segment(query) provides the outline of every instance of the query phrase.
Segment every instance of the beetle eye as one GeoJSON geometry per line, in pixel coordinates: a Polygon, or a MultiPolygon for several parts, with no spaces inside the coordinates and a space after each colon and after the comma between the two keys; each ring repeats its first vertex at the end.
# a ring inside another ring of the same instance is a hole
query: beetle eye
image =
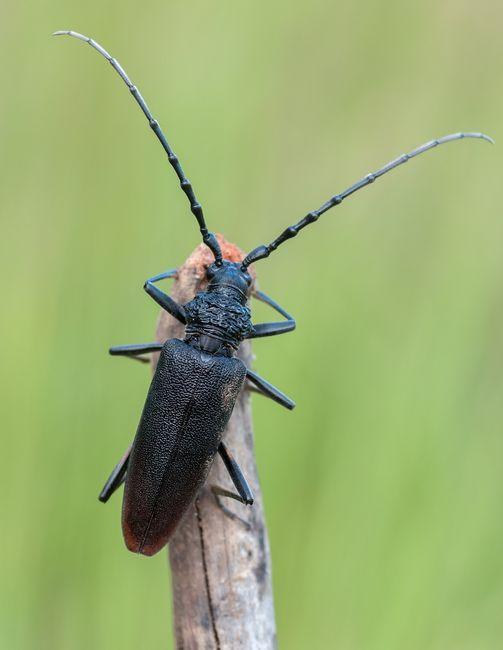
{"type": "Polygon", "coordinates": [[[206,271],[206,275],[208,279],[212,279],[214,277],[216,270],[213,263],[211,265],[207,267],[206,271]]]}

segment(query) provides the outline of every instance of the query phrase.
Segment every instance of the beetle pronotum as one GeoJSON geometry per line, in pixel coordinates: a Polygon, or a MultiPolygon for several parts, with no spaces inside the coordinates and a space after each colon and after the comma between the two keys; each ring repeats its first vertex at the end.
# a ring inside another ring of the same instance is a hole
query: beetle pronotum
{"type": "Polygon", "coordinates": [[[252,324],[248,304],[251,293],[252,278],[248,270],[251,264],[267,257],[282,244],[348,197],[409,160],[441,144],[465,138],[479,138],[492,142],[491,138],[481,133],[455,133],[428,142],[398,157],[332,197],[319,208],[284,230],[271,243],[254,248],[239,263],[224,259],[218,240],[207,228],[202,207],[176,156],[138,89],[118,62],[96,41],[74,31],[57,31],[54,35],[68,35],[84,41],[106,58],[128,87],[163,147],[189,201],[191,211],[197,221],[202,239],[212,252],[214,260],[206,270],[208,287],[182,306],[156,286],[156,282],[176,276],[176,268],[150,278],[144,284],[145,290],[162,308],[185,325],[185,340],[171,339],[165,342],[117,346],[110,349],[110,354],[133,357],[160,350],[160,357],[147,397],[134,442],[113,471],[100,494],[100,500],[105,501],[125,481],[122,524],[126,545],[132,551],[152,556],[166,544],[181,518],[203,484],[216,454],[220,454],[238,493],[215,488],[217,494],[234,498],[250,506],[253,502],[252,492],[238,464],[222,440],[222,434],[232,412],[236,399],[246,380],[252,382],[257,390],[289,409],[294,408],[294,402],[236,358],[234,354],[243,340],[287,333],[295,328],[295,319],[273,300],[261,292],[252,294],[284,317],[285,321],[252,324]]]}

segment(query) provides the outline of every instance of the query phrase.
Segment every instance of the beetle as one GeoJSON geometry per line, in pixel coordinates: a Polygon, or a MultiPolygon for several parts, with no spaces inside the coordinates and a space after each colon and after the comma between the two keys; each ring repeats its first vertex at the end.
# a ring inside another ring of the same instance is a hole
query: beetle
{"type": "Polygon", "coordinates": [[[67,35],[86,42],[107,60],[126,84],[161,144],[189,202],[191,211],[197,221],[203,242],[211,250],[214,260],[206,269],[208,287],[182,306],[156,286],[157,282],[176,276],[176,269],[151,277],[145,282],[144,289],[153,300],[185,326],[185,339],[171,339],[166,342],[116,346],[110,349],[111,355],[133,357],[152,352],[160,352],[159,360],[149,389],[134,441],[108,479],[99,497],[104,502],[125,482],[121,527],[128,550],[146,555],[153,555],[166,545],[182,517],[204,483],[215,456],[220,454],[238,494],[217,489],[217,493],[235,498],[247,505],[253,504],[252,492],[239,466],[222,439],[223,432],[233,410],[236,399],[246,380],[251,381],[258,390],[288,409],[295,407],[293,401],[234,356],[241,342],[247,339],[285,334],[295,329],[295,319],[271,298],[260,292],[254,294],[283,317],[283,321],[252,324],[248,302],[251,296],[252,277],[249,270],[251,264],[268,257],[277,248],[345,199],[407,161],[441,144],[465,138],[477,138],[494,142],[483,133],[455,133],[428,142],[398,157],[332,197],[319,208],[284,230],[271,243],[254,248],[239,263],[224,259],[217,237],[208,230],[201,205],[176,156],[138,89],[116,59],[94,40],[71,30],[64,30],[53,35],[67,35]]]}

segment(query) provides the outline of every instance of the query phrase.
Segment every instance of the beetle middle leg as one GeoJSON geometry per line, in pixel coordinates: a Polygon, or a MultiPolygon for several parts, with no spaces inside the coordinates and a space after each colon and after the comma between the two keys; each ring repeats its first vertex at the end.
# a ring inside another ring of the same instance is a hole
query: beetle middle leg
{"type": "Polygon", "coordinates": [[[132,358],[143,363],[150,363],[150,357],[141,356],[152,352],[157,352],[161,350],[164,344],[157,342],[153,342],[151,343],[122,345],[118,346],[114,346],[109,349],[109,354],[113,356],[123,356],[132,358]]]}
{"type": "Polygon", "coordinates": [[[252,382],[259,392],[288,409],[291,410],[295,407],[295,402],[270,383],[247,367],[246,374],[249,381],[252,382]]]}

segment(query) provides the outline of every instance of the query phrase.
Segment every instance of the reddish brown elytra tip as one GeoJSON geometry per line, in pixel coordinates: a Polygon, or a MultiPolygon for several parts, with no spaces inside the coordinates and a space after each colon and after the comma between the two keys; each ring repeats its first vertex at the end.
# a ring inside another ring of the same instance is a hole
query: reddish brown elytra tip
{"type": "Polygon", "coordinates": [[[169,540],[169,537],[162,537],[153,544],[144,542],[139,538],[134,535],[131,531],[124,527],[123,533],[125,544],[128,550],[136,554],[150,557],[156,554],[165,547],[169,540]]]}

